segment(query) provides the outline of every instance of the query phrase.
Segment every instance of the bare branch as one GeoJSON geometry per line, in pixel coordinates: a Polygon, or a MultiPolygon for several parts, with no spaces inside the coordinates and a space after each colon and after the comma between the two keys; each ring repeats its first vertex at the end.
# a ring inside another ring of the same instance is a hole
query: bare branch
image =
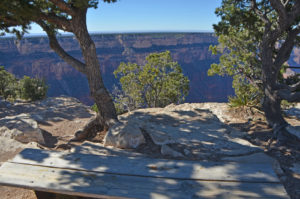
{"type": "Polygon", "coordinates": [[[69,4],[62,0],[50,0],[53,4],[57,6],[58,8],[64,12],[73,16],[76,14],[75,12],[69,4]]]}
{"type": "Polygon", "coordinates": [[[36,22],[40,25],[47,34],[49,39],[50,46],[62,59],[73,67],[77,70],[84,74],[86,74],[86,65],[77,59],[70,55],[62,48],[57,40],[55,33],[54,33],[46,23],[42,21],[41,21],[36,22]]]}
{"type": "Polygon", "coordinates": [[[282,3],[285,8],[286,6],[289,2],[289,0],[281,0],[281,4],[282,3]]]}
{"type": "Polygon", "coordinates": [[[300,33],[300,27],[297,27],[299,28],[289,31],[287,36],[284,42],[279,49],[278,53],[275,60],[274,65],[276,66],[277,70],[280,70],[281,66],[288,60],[293,49],[295,45],[297,35],[300,33]]]}
{"type": "Polygon", "coordinates": [[[292,92],[288,90],[280,90],[278,93],[278,94],[281,98],[282,99],[287,100],[289,102],[300,102],[300,92],[292,92]]]}
{"type": "Polygon", "coordinates": [[[274,0],[269,0],[271,4],[272,7],[278,12],[279,16],[279,24],[284,25],[282,24],[286,22],[288,17],[287,14],[284,4],[283,5],[282,1],[274,0]]]}
{"type": "Polygon", "coordinates": [[[267,13],[264,13],[260,10],[258,9],[257,5],[256,0],[251,0],[251,7],[258,16],[260,16],[261,20],[265,22],[267,24],[271,24],[271,23],[266,14],[267,13]]]}
{"type": "Polygon", "coordinates": [[[293,9],[289,12],[288,13],[285,7],[285,5],[289,2],[289,1],[284,2],[287,3],[285,4],[284,5],[281,1],[275,0],[270,0],[271,5],[277,12],[279,16],[279,24],[281,31],[283,31],[290,27],[299,16],[300,18],[300,0],[296,1],[292,8],[293,9]]]}
{"type": "Polygon", "coordinates": [[[298,82],[294,84],[289,86],[289,89],[293,92],[299,89],[300,89],[300,81],[298,81],[298,82]]]}

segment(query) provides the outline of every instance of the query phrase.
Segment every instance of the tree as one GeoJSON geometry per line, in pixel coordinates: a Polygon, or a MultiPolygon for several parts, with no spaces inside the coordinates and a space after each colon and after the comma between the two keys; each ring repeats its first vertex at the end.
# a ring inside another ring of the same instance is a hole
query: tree
{"type": "Polygon", "coordinates": [[[222,19],[219,23],[213,26],[219,39],[220,45],[211,48],[214,53],[219,52],[224,53],[220,58],[220,63],[211,65],[210,73],[226,74],[235,76],[240,81],[247,81],[263,92],[263,108],[268,124],[274,129],[274,133],[279,135],[285,132],[285,128],[287,124],[282,115],[280,104],[282,100],[286,100],[290,102],[300,102],[300,92],[298,91],[300,84],[299,78],[292,86],[280,81],[280,71],[288,60],[294,47],[300,44],[300,0],[223,0],[221,7],[216,9],[216,14],[222,19]]]}
{"type": "Polygon", "coordinates": [[[19,81],[20,93],[20,97],[23,99],[30,100],[32,101],[41,100],[45,98],[47,93],[48,87],[46,84],[44,79],[35,78],[31,78],[27,76],[25,76],[19,81]]]}
{"type": "Polygon", "coordinates": [[[10,100],[14,100],[18,98],[35,101],[40,100],[45,98],[47,93],[48,87],[45,82],[45,80],[37,78],[31,78],[27,76],[24,76],[23,79],[19,80],[11,73],[7,72],[2,65],[1,67],[0,65],[0,96],[3,96],[5,100],[9,99],[10,100]]]}
{"type": "Polygon", "coordinates": [[[120,78],[123,94],[118,93],[118,96],[122,96],[116,98],[116,102],[126,107],[130,110],[142,107],[163,107],[171,103],[175,103],[178,104],[183,102],[189,91],[189,79],[183,75],[180,65],[172,60],[170,51],[166,51],[161,53],[152,53],[147,56],[145,65],[141,66],[134,63],[121,63],[118,68],[114,72],[115,76],[120,78]]]}
{"type": "Polygon", "coordinates": [[[17,82],[17,81],[13,74],[10,73],[5,70],[3,66],[0,66],[0,96],[3,96],[6,101],[8,97],[13,98],[15,98],[16,94],[15,89],[17,82]]]}
{"type": "MultiPolygon", "coordinates": [[[[117,117],[113,102],[107,90],[104,86],[100,71],[100,65],[97,57],[95,45],[88,32],[86,22],[86,16],[88,8],[97,8],[99,1],[97,0],[0,0],[0,30],[9,33],[15,33],[19,38],[30,28],[30,24],[34,22],[40,26],[47,34],[50,46],[63,60],[82,73],[85,74],[88,80],[91,95],[99,108],[98,117],[101,124],[106,128],[110,127],[112,125],[117,121],[117,117]],[[68,54],[60,45],[56,37],[58,30],[60,30],[73,33],[78,42],[81,49],[84,62],[68,54]]],[[[116,2],[116,0],[102,0],[107,3],[116,2]]]]}

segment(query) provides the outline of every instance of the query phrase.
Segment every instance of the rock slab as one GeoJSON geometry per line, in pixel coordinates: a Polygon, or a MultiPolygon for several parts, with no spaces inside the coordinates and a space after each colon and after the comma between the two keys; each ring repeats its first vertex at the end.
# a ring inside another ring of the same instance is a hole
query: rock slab
{"type": "Polygon", "coordinates": [[[187,104],[176,105],[172,104],[164,108],[157,108],[141,109],[119,116],[120,123],[112,127],[108,132],[104,140],[104,144],[120,148],[135,148],[145,142],[144,134],[150,138],[154,144],[161,147],[161,154],[167,156],[178,157],[190,156],[201,159],[208,158],[217,158],[220,156],[233,156],[246,155],[261,151],[261,149],[241,138],[246,134],[242,132],[238,132],[222,122],[215,114],[226,108],[224,104],[219,104],[215,103],[211,106],[207,106],[206,103],[185,103],[187,104]]]}
{"type": "Polygon", "coordinates": [[[45,144],[45,141],[41,131],[38,127],[38,125],[36,121],[29,116],[31,115],[23,113],[15,116],[8,116],[1,119],[0,120],[0,136],[2,136],[17,140],[18,141],[23,143],[36,142],[40,144],[45,144]]]}
{"type": "Polygon", "coordinates": [[[106,135],[104,139],[104,146],[112,146],[125,149],[136,148],[140,145],[146,142],[142,132],[140,127],[141,126],[134,122],[123,123],[121,122],[110,128],[106,135]]]}

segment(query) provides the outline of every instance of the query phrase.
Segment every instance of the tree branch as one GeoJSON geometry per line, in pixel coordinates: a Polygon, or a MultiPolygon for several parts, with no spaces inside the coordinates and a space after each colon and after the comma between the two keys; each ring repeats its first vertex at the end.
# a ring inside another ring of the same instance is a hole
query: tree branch
{"type": "Polygon", "coordinates": [[[56,25],[59,29],[64,30],[62,31],[72,32],[72,27],[70,23],[66,18],[58,16],[53,13],[46,14],[41,12],[39,16],[39,19],[35,20],[36,23],[40,18],[40,20],[47,21],[51,23],[56,25]]]}
{"type": "Polygon", "coordinates": [[[251,5],[252,11],[253,9],[255,13],[259,16],[260,16],[261,20],[267,24],[271,24],[270,20],[267,18],[266,13],[261,12],[258,8],[257,5],[256,0],[251,0],[251,5]]]}
{"type": "Polygon", "coordinates": [[[289,2],[289,0],[286,0],[284,3],[284,0],[281,0],[281,2],[285,7],[289,2]]]}
{"type": "Polygon", "coordinates": [[[0,17],[0,27],[6,27],[8,28],[14,26],[21,26],[25,24],[20,22],[19,22],[15,20],[7,18],[8,17],[3,18],[5,17],[0,17]]]}
{"type": "MultiPolygon", "coordinates": [[[[300,17],[300,1],[298,0],[295,2],[290,12],[287,12],[285,5],[281,1],[275,0],[270,0],[271,6],[278,12],[279,16],[279,24],[281,31],[284,31],[291,26],[298,17],[300,17]]],[[[289,1],[285,2],[288,3],[288,2],[289,1]]]]}
{"type": "Polygon", "coordinates": [[[279,49],[278,53],[274,62],[275,66],[276,66],[277,70],[280,70],[281,66],[288,60],[295,45],[296,38],[297,36],[300,32],[300,27],[297,27],[299,28],[289,31],[287,36],[284,42],[279,49]]]}
{"type": "Polygon", "coordinates": [[[300,89],[300,81],[298,81],[298,82],[294,84],[289,86],[289,90],[293,92],[299,89],[300,89]]]}
{"type": "Polygon", "coordinates": [[[74,10],[69,4],[62,0],[50,0],[53,4],[57,6],[58,8],[64,12],[65,12],[70,15],[74,16],[76,14],[74,10]]]}
{"type": "Polygon", "coordinates": [[[278,93],[278,94],[281,98],[282,99],[287,100],[289,102],[300,102],[300,92],[292,92],[288,90],[280,90],[278,93]]]}
{"type": "Polygon", "coordinates": [[[62,48],[57,40],[55,33],[51,29],[46,23],[42,21],[40,21],[36,22],[40,25],[47,34],[49,39],[49,43],[51,48],[66,62],[76,69],[77,70],[84,74],[86,74],[86,65],[72,56],[70,55],[62,48]]]}
{"type": "Polygon", "coordinates": [[[298,0],[297,0],[294,5],[290,13],[289,14],[289,19],[290,17],[292,21],[293,21],[300,16],[300,1],[298,0]]]}
{"type": "Polygon", "coordinates": [[[285,4],[282,3],[282,1],[274,0],[269,0],[272,7],[276,10],[280,17],[279,18],[279,23],[283,25],[283,22],[286,22],[288,17],[287,14],[285,7],[285,4]]]}

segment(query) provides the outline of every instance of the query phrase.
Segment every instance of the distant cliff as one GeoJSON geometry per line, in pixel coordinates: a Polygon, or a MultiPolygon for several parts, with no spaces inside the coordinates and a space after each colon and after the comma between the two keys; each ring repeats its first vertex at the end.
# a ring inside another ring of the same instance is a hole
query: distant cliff
{"type": "MultiPolygon", "coordinates": [[[[111,89],[113,84],[118,83],[112,74],[121,62],[135,62],[139,64],[143,64],[145,58],[149,53],[170,50],[174,59],[182,66],[184,73],[190,78],[190,93],[187,98],[187,102],[206,102],[210,101],[217,102],[222,102],[227,101],[227,95],[233,95],[230,78],[217,76],[211,77],[207,77],[207,71],[211,63],[218,62],[218,57],[212,56],[208,49],[210,44],[217,44],[217,38],[211,33],[147,33],[143,34],[105,34],[93,35],[92,37],[96,45],[98,57],[100,61],[103,78],[108,89],[111,89]]],[[[75,97],[88,104],[93,103],[89,97],[89,92],[87,82],[84,76],[67,64],[54,53],[50,48],[46,37],[27,37],[20,41],[17,41],[11,38],[0,38],[0,65],[4,65],[9,71],[20,77],[24,75],[42,77],[46,78],[47,82],[50,86],[48,96],[57,96],[63,94],[75,97]]],[[[59,41],[66,50],[71,54],[81,59],[81,53],[77,42],[73,36],[60,36],[59,41]]]]}

